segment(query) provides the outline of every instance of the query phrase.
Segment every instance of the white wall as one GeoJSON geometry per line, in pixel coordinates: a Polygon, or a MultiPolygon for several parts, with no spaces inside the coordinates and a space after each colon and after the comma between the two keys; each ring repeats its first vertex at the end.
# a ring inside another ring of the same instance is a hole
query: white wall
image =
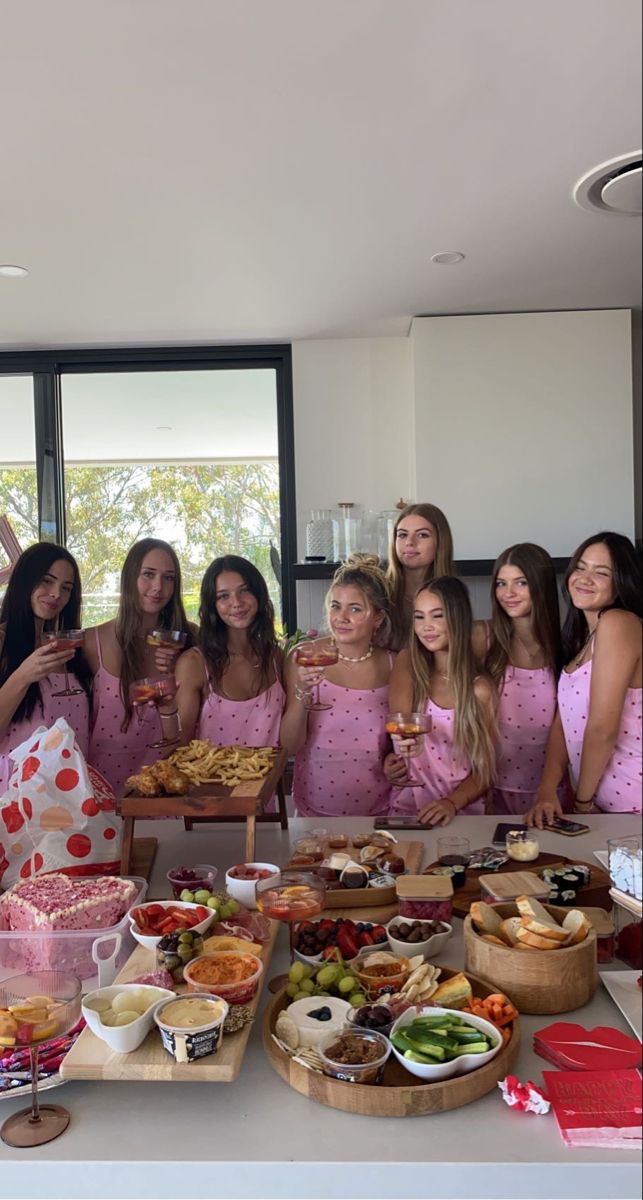
{"type": "Polygon", "coordinates": [[[588,533],[609,527],[634,537],[631,318],[629,310],[418,318],[413,324],[416,483],[418,495],[437,503],[449,515],[458,558],[494,558],[500,550],[516,541],[529,540],[543,544],[553,556],[567,555],[588,533]]]}

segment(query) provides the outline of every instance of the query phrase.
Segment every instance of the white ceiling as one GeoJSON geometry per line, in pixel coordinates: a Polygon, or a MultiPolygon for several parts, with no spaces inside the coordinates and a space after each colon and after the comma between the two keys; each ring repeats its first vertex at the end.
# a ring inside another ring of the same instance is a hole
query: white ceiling
{"type": "Polygon", "coordinates": [[[183,0],[0,0],[0,119],[1,125],[0,260],[29,267],[28,279],[0,279],[0,345],[8,349],[65,345],[220,342],[405,334],[414,314],[637,306],[640,302],[638,219],[582,211],[570,199],[577,178],[604,160],[640,148],[640,0],[183,0]],[[433,267],[431,253],[457,248],[467,255],[459,267],[433,267]]]}

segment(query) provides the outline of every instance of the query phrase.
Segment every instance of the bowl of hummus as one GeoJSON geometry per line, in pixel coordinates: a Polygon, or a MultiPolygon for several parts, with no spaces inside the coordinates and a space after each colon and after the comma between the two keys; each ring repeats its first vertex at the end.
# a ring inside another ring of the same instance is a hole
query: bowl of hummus
{"type": "Polygon", "coordinates": [[[217,1052],[229,1007],[225,999],[206,992],[178,996],[160,1003],[154,1011],[154,1020],[159,1030],[164,1047],[175,1059],[177,1063],[188,1063],[217,1052]]]}

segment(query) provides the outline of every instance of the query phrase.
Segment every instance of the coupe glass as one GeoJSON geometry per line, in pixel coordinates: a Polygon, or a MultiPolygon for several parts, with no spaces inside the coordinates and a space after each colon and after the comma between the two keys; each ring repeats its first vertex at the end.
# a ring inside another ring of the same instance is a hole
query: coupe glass
{"type": "MultiPolygon", "coordinates": [[[[316,643],[302,642],[295,649],[295,661],[300,666],[323,668],[334,665],[338,662],[339,655],[338,648],[333,644],[323,647],[316,643]]],[[[316,685],[316,690],[314,698],[311,702],[306,704],[306,708],[310,711],[323,711],[332,708],[332,703],[325,703],[320,700],[320,680],[316,685]]]]}
{"type": "Polygon", "coordinates": [[[31,1109],[20,1110],[7,1119],[0,1129],[0,1136],[5,1143],[15,1148],[28,1148],[49,1142],[64,1132],[70,1121],[70,1112],[58,1105],[39,1105],[38,1086],[38,1055],[40,1046],[66,1034],[79,1020],[81,1009],[81,983],[77,977],[68,973],[56,971],[44,971],[13,976],[0,983],[0,1016],[3,1030],[12,1029],[11,1017],[17,1024],[17,1030],[4,1036],[14,1038],[15,1047],[29,1049],[32,1089],[31,1109]]]}
{"type": "MultiPolygon", "coordinates": [[[[43,644],[59,644],[61,649],[72,649],[76,650],[84,646],[84,637],[83,630],[61,629],[63,630],[43,632],[41,639],[43,644]]],[[[57,697],[80,695],[84,690],[80,687],[70,687],[67,662],[64,666],[65,682],[65,689],[51,694],[57,697]]]]}
{"type": "MultiPolygon", "coordinates": [[[[136,681],[130,685],[129,694],[132,705],[137,709],[147,704],[152,703],[156,705],[172,699],[176,695],[177,687],[176,678],[172,675],[157,677],[146,677],[136,681]]],[[[181,738],[177,735],[173,738],[164,738],[149,744],[150,748],[162,748],[177,744],[181,738]]]]}
{"type": "Polygon", "coordinates": [[[403,788],[423,786],[423,781],[415,777],[412,771],[412,757],[416,756],[420,750],[419,740],[431,729],[431,719],[428,714],[419,712],[401,713],[388,713],[386,725],[387,734],[401,739],[395,751],[406,759],[407,771],[407,778],[392,786],[403,788]]]}
{"type": "MultiPolygon", "coordinates": [[[[257,883],[255,893],[257,907],[262,914],[271,919],[281,921],[288,924],[289,936],[290,962],[294,962],[294,925],[302,921],[310,920],[323,910],[325,898],[325,886],[323,881],[313,872],[283,871],[257,883]]],[[[276,991],[285,985],[287,976],[278,976],[269,983],[270,991],[276,991]]]]}
{"type": "Polygon", "coordinates": [[[162,649],[173,654],[173,662],[179,656],[183,649],[187,638],[187,633],[180,630],[156,629],[149,632],[146,637],[146,641],[149,646],[156,649],[162,649]]]}

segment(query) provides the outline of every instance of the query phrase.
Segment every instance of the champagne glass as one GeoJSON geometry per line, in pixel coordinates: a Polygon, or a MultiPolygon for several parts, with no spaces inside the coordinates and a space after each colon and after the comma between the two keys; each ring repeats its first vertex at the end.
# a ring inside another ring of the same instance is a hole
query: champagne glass
{"type": "MultiPolygon", "coordinates": [[[[82,648],[84,644],[84,637],[83,630],[61,629],[62,630],[42,632],[41,640],[43,644],[56,644],[61,649],[71,649],[76,650],[82,648]]],[[[65,686],[63,690],[51,694],[56,697],[79,695],[84,691],[81,687],[70,687],[67,662],[64,664],[65,686]]]]}
{"type": "MultiPolygon", "coordinates": [[[[295,649],[295,661],[300,666],[325,668],[334,665],[338,662],[339,654],[337,646],[333,644],[324,647],[316,643],[304,642],[297,645],[295,649]]],[[[320,698],[320,680],[316,685],[316,692],[313,700],[305,705],[309,711],[323,711],[332,708],[332,703],[322,702],[320,698]]]]}
{"type": "Polygon", "coordinates": [[[81,982],[75,975],[59,971],[42,971],[12,976],[0,984],[0,1024],[5,1042],[11,1039],[15,1047],[29,1049],[32,1092],[31,1108],[18,1111],[6,1120],[0,1129],[0,1136],[7,1145],[18,1148],[28,1148],[47,1143],[63,1133],[69,1124],[71,1114],[60,1105],[39,1105],[38,1086],[38,1055],[40,1046],[67,1033],[79,1020],[81,1009],[81,982]]]}
{"type": "Polygon", "coordinates": [[[146,637],[147,644],[153,648],[158,649],[162,649],[172,654],[174,662],[180,654],[184,646],[187,639],[187,632],[180,630],[156,629],[149,632],[146,637]]]}
{"type": "MultiPolygon", "coordinates": [[[[168,675],[159,677],[145,677],[132,683],[129,689],[129,697],[132,704],[137,710],[143,706],[150,703],[157,705],[171,699],[176,695],[177,685],[174,675],[168,675]]],[[[159,740],[148,744],[150,748],[163,748],[177,744],[181,738],[177,735],[173,738],[163,737],[159,740]]]]}
{"type": "MultiPolygon", "coordinates": [[[[294,962],[294,925],[317,916],[323,910],[325,898],[325,883],[315,873],[284,870],[277,875],[257,882],[255,893],[257,907],[262,914],[271,919],[287,923],[289,931],[290,962],[294,962]]],[[[271,980],[269,986],[271,991],[278,991],[287,981],[287,976],[277,976],[271,980]]]]}
{"type": "Polygon", "coordinates": [[[392,785],[399,788],[410,787],[423,787],[423,781],[415,776],[412,771],[412,757],[418,752],[416,739],[422,739],[431,728],[431,719],[428,714],[419,712],[401,713],[388,713],[386,725],[386,731],[392,736],[396,736],[401,739],[396,752],[406,759],[407,771],[407,778],[392,785]]]}

